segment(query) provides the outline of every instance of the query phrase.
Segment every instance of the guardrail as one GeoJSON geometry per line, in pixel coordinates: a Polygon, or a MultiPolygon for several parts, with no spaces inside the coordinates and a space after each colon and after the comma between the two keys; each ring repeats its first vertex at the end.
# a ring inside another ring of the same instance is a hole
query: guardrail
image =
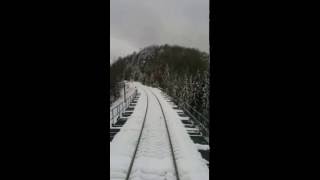
{"type": "Polygon", "coordinates": [[[137,90],[135,90],[133,94],[128,97],[123,101],[116,106],[111,109],[110,110],[110,116],[111,114],[110,121],[113,123],[111,124],[115,124],[117,119],[121,116],[121,113],[123,113],[125,109],[129,107],[129,105],[134,97],[137,95],[137,90]]]}
{"type": "Polygon", "coordinates": [[[199,127],[200,130],[204,136],[208,143],[209,143],[209,119],[201,114],[201,113],[188,104],[186,103],[173,98],[172,97],[172,101],[179,107],[182,108],[187,115],[192,119],[194,120],[195,125],[199,127]]]}

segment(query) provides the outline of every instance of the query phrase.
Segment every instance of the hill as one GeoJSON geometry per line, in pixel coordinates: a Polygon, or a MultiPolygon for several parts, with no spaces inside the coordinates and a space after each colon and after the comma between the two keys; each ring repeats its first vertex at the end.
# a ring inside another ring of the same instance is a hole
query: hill
{"type": "Polygon", "coordinates": [[[177,46],[164,45],[158,46],[154,45],[145,48],[138,52],[135,52],[125,57],[121,57],[110,66],[110,100],[116,99],[119,95],[119,88],[116,84],[123,80],[130,80],[139,81],[147,85],[161,88],[170,96],[186,103],[187,103],[202,113],[206,116],[208,116],[209,106],[209,56],[206,52],[202,52],[196,49],[177,46]]]}

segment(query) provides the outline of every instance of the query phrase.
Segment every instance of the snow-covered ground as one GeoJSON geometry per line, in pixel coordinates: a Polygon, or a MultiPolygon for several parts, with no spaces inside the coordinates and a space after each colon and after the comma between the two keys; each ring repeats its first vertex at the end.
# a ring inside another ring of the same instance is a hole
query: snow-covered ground
{"type": "Polygon", "coordinates": [[[162,179],[176,179],[171,152],[164,120],[158,101],[152,92],[158,97],[163,109],[168,125],[170,135],[176,160],[180,178],[182,180],[205,180],[209,179],[209,170],[204,159],[203,159],[197,149],[208,149],[208,146],[200,146],[193,143],[186,131],[180,117],[169,102],[166,101],[159,89],[145,86],[137,82],[131,84],[137,87],[141,95],[133,113],[119,132],[110,143],[110,179],[115,180],[125,179],[132,157],[134,153],[145,114],[148,100],[148,110],[144,129],[134,164],[131,172],[130,179],[136,180],[153,179],[151,180],[162,179]]]}

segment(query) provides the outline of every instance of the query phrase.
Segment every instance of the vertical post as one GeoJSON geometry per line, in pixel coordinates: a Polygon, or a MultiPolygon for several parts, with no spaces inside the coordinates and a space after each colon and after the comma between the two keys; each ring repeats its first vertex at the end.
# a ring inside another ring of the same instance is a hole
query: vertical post
{"type": "Polygon", "coordinates": [[[120,117],[120,108],[121,104],[119,104],[117,109],[118,111],[117,115],[118,113],[118,117],[120,117]]]}
{"type": "Polygon", "coordinates": [[[124,84],[124,101],[126,104],[126,92],[125,88],[126,86],[125,81],[124,84]]]}
{"type": "Polygon", "coordinates": [[[114,107],[112,110],[112,123],[114,126],[114,107]]]}
{"type": "Polygon", "coordinates": [[[129,107],[129,104],[132,100],[132,96],[129,97],[129,102],[127,102],[127,107],[129,107]]]}

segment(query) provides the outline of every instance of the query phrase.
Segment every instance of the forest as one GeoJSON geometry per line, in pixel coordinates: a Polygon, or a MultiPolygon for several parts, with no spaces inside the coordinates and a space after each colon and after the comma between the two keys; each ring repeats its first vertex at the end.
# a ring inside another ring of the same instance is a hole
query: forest
{"type": "Polygon", "coordinates": [[[190,48],[174,45],[169,45],[153,45],[145,48],[138,52],[134,52],[127,56],[118,58],[114,63],[110,65],[110,104],[119,97],[119,81],[128,80],[139,81],[146,85],[160,88],[170,96],[175,99],[188,104],[208,118],[209,114],[209,104],[210,72],[209,68],[210,58],[208,53],[199,51],[198,49],[190,48]]]}

